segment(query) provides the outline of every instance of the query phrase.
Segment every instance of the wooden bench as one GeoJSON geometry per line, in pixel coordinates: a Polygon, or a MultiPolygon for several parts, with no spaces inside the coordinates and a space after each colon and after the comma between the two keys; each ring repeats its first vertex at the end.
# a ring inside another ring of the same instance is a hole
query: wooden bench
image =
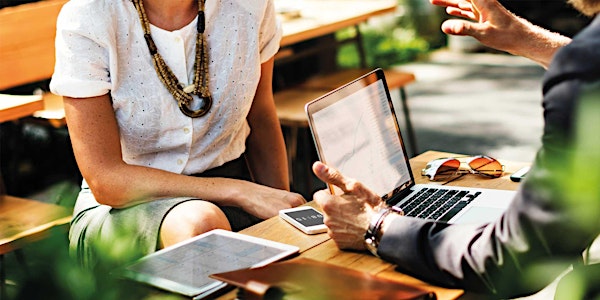
{"type": "MultiPolygon", "coordinates": [[[[410,116],[407,96],[405,88],[408,84],[413,83],[416,79],[414,74],[409,72],[405,72],[393,69],[386,69],[384,72],[387,84],[390,91],[399,90],[399,94],[402,106],[405,124],[406,127],[404,131],[407,135],[411,147],[412,155],[418,155],[418,150],[414,130],[410,116]]],[[[332,90],[341,86],[371,71],[370,69],[359,68],[343,70],[325,75],[313,77],[298,87],[298,89],[303,89],[307,90],[318,89],[332,90]]]]}
{"type": "MultiPolygon", "coordinates": [[[[275,92],[274,96],[278,117],[281,125],[289,128],[289,132],[286,136],[286,144],[290,174],[290,180],[294,181],[292,169],[292,164],[297,158],[299,146],[298,141],[300,130],[308,128],[308,121],[304,108],[305,104],[371,71],[370,69],[356,68],[337,71],[330,74],[322,75],[318,75],[310,78],[301,84],[275,92]]],[[[415,81],[415,76],[411,73],[390,69],[384,71],[389,89],[392,90],[399,89],[406,129],[405,132],[409,141],[413,155],[418,155],[415,135],[411,120],[405,87],[409,84],[415,81]]],[[[312,178],[311,171],[307,169],[306,186],[307,191],[312,185],[312,178]]],[[[311,151],[312,144],[306,142],[302,150],[308,153],[311,151]]]]}
{"type": "MultiPolygon", "coordinates": [[[[54,42],[56,30],[56,19],[62,6],[67,0],[45,0],[37,2],[19,5],[0,9],[0,91],[49,79],[54,71],[54,42]]],[[[4,255],[14,251],[18,259],[23,262],[21,248],[33,242],[45,238],[51,229],[58,227],[67,229],[71,219],[72,209],[44,202],[5,195],[2,177],[0,177],[0,299],[6,298],[6,272],[4,266],[4,255]]],[[[32,115],[50,106],[60,110],[62,105],[60,97],[49,94],[41,96],[45,102],[49,97],[53,101],[50,105],[33,96],[0,96],[0,121],[18,123],[20,118],[32,115]]],[[[64,125],[64,114],[62,117],[49,119],[52,125],[57,126],[64,125]]],[[[9,149],[12,155],[18,155],[19,149],[9,149]]]]}
{"type": "MultiPolygon", "coordinates": [[[[44,0],[36,2],[23,4],[0,9],[0,91],[28,84],[50,79],[53,73],[55,61],[55,50],[56,21],[59,11],[67,0],[44,0]]],[[[64,116],[62,109],[62,98],[46,92],[43,96],[44,108],[33,114],[50,121],[54,127],[65,125],[64,116]]]]}

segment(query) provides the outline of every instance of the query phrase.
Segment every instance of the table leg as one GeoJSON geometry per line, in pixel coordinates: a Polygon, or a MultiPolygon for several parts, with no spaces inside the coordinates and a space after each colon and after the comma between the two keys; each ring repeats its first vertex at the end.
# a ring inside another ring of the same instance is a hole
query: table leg
{"type": "Polygon", "coordinates": [[[399,89],[400,93],[400,97],[403,109],[405,121],[406,130],[411,148],[412,156],[415,156],[419,154],[415,136],[414,130],[410,116],[409,108],[408,106],[407,97],[405,89],[402,87],[399,89]]]}
{"type": "Polygon", "coordinates": [[[5,264],[4,258],[4,254],[1,254],[0,257],[0,299],[7,299],[6,284],[5,264]]]}

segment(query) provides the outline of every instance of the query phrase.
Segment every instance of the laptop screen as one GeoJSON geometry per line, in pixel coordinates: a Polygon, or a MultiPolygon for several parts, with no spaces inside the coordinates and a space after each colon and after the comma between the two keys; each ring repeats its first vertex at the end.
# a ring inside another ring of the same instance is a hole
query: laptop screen
{"type": "MultiPolygon", "coordinates": [[[[311,102],[306,105],[309,122],[319,157],[321,161],[337,169],[347,176],[362,182],[376,193],[385,198],[390,197],[393,192],[398,192],[413,185],[413,179],[396,117],[382,71],[378,69],[311,102]]],[[[331,187],[333,193],[338,194],[342,192],[331,187]]]]}

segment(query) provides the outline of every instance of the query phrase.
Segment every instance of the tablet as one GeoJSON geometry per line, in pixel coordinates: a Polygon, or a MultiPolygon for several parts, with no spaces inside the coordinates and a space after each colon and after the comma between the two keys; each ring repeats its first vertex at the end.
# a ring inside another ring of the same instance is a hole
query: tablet
{"type": "Polygon", "coordinates": [[[200,298],[208,296],[225,287],[226,284],[209,277],[210,274],[263,266],[298,252],[298,247],[229,231],[216,229],[193,238],[163,249],[144,257],[122,269],[119,273],[123,276],[130,279],[151,285],[164,290],[195,298],[200,298]]]}

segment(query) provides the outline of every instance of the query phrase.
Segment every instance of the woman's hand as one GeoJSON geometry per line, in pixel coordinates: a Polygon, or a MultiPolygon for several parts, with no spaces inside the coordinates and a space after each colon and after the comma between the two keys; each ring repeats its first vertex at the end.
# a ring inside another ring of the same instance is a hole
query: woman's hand
{"type": "Polygon", "coordinates": [[[297,193],[291,192],[285,190],[277,189],[250,182],[237,180],[241,185],[237,191],[238,195],[233,197],[240,199],[232,205],[239,206],[245,211],[261,219],[266,219],[278,215],[279,210],[295,207],[307,203],[303,196],[297,193]]]}
{"type": "Polygon", "coordinates": [[[365,249],[364,242],[364,237],[373,214],[385,205],[381,198],[361,183],[346,177],[338,171],[320,162],[316,162],[313,166],[313,171],[318,178],[329,184],[332,184],[340,188],[344,193],[341,195],[332,195],[329,191],[325,190],[318,191],[314,195],[314,199],[324,212],[324,222],[328,228],[328,233],[340,249],[352,249],[361,250],[365,249]]]}

